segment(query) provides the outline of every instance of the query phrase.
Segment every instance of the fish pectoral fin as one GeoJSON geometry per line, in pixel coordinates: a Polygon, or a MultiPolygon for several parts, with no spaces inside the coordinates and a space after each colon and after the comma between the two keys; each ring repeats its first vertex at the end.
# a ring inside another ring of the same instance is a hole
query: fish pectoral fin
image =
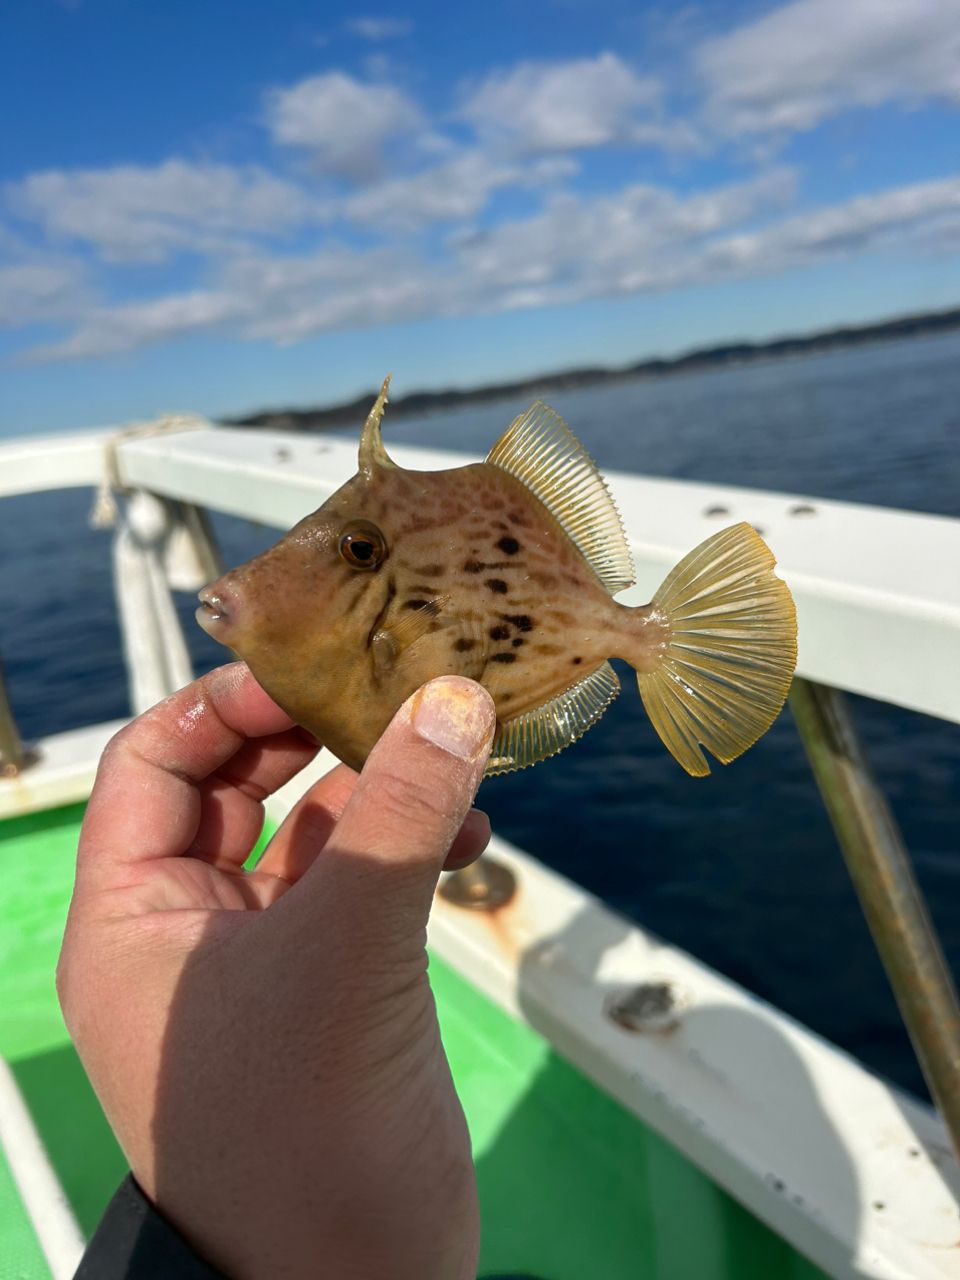
{"type": "Polygon", "coordinates": [[[541,400],[536,402],[510,425],[488,454],[486,462],[507,472],[524,484],[555,518],[612,595],[632,585],[635,579],[634,562],[616,505],[595,463],[561,417],[541,400]]]}
{"type": "Polygon", "coordinates": [[[398,650],[392,635],[388,630],[380,629],[374,633],[371,643],[371,650],[375,668],[380,673],[390,670],[395,665],[398,654],[398,650]]]}
{"type": "Polygon", "coordinates": [[[549,701],[502,724],[495,737],[485,772],[488,776],[522,769],[556,754],[577,740],[600,718],[620,690],[619,680],[609,663],[605,662],[593,672],[549,701]]]}
{"type": "Polygon", "coordinates": [[[371,645],[375,664],[379,670],[385,670],[395,665],[423,637],[437,630],[438,626],[448,625],[441,614],[451,598],[447,595],[439,595],[428,600],[420,607],[407,613],[377,630],[373,635],[371,645]]]}

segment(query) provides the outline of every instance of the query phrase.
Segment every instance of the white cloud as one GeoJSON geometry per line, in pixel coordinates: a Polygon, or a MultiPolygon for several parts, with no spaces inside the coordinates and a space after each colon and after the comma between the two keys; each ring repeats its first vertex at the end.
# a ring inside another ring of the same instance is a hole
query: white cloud
{"type": "Polygon", "coordinates": [[[215,331],[287,344],[332,329],[362,328],[436,316],[507,310],[673,288],[770,273],[901,243],[915,251],[936,250],[960,237],[960,177],[902,187],[776,220],[776,212],[791,191],[791,174],[781,170],[765,177],[682,198],[659,187],[630,187],[618,197],[556,197],[540,215],[454,241],[440,260],[403,247],[365,250],[334,245],[301,257],[244,256],[227,263],[214,287],[121,307],[105,307],[81,316],[75,333],[61,344],[30,353],[36,359],[99,356],[190,333],[215,331]]]}
{"type": "MultiPolygon", "coordinates": [[[[693,146],[693,132],[664,115],[661,85],[609,53],[567,62],[524,62],[475,85],[454,129],[429,122],[400,87],[335,71],[274,90],[267,98],[267,119],[275,143],[308,150],[322,175],[354,180],[315,187],[307,174],[288,181],[261,168],[185,162],[34,174],[3,189],[7,204],[21,220],[16,234],[5,237],[10,266],[0,271],[0,315],[72,324],[65,340],[27,354],[32,359],[89,358],[204,331],[285,344],[328,330],[402,323],[413,319],[543,306],[775,272],[897,244],[915,252],[943,252],[960,241],[960,176],[914,184],[799,213],[796,206],[796,175],[786,167],[692,193],[636,182],[597,194],[572,189],[576,150],[612,145],[693,146]],[[106,264],[158,263],[183,250],[202,255],[193,278],[176,293],[167,275],[153,297],[138,297],[120,269],[99,269],[104,287],[133,300],[114,305],[93,301],[83,269],[59,251],[65,241],[90,246],[106,264]],[[536,192],[536,200],[510,201],[511,217],[483,215],[498,192],[536,192]],[[44,258],[36,246],[38,226],[58,255],[44,258]],[[463,145],[464,120],[475,126],[476,141],[463,145]]],[[[843,102],[903,91],[923,62],[931,91],[951,92],[953,69],[930,60],[934,10],[922,0],[901,0],[916,20],[914,45],[892,49],[893,16],[873,34],[871,75],[850,73],[852,32],[871,0],[847,0],[833,20],[831,63],[811,14],[826,23],[824,0],[796,0],[761,21],[702,47],[695,57],[710,86],[712,119],[723,129],[800,128],[843,102]],[[765,79],[772,55],[780,56],[778,78],[765,79]]]]}
{"type": "Polygon", "coordinates": [[[777,214],[793,188],[790,171],[778,170],[764,177],[683,197],[661,187],[629,187],[614,197],[555,197],[540,214],[473,235],[454,237],[442,258],[429,258],[409,248],[358,249],[332,244],[315,253],[290,258],[249,253],[227,262],[213,287],[130,305],[77,312],[77,330],[62,343],[29,353],[27,358],[51,360],[116,352],[194,332],[213,331],[287,344],[330,329],[371,327],[417,319],[576,302],[585,298],[664,290],[768,273],[849,256],[896,243],[915,251],[937,251],[960,239],[960,177],[911,185],[786,217],[777,214]]]}
{"type": "Polygon", "coordinates": [[[83,315],[74,333],[64,341],[27,352],[21,359],[33,363],[113,354],[196,332],[225,331],[249,339],[265,339],[284,345],[325,330],[368,326],[433,313],[443,305],[444,283],[420,258],[395,250],[376,249],[359,252],[340,245],[310,255],[283,258],[251,255],[227,263],[216,289],[172,295],[137,304],[100,309],[83,315]]]}
{"type": "Polygon", "coordinates": [[[123,352],[193,332],[217,330],[226,322],[240,320],[251,304],[225,293],[193,291],[136,304],[97,308],[85,313],[73,334],[62,342],[28,351],[20,360],[31,363],[96,356],[123,352]]]}
{"type": "Polygon", "coordinates": [[[76,264],[38,261],[16,263],[0,266],[0,326],[16,327],[33,323],[74,318],[86,301],[87,295],[83,272],[76,264]]]}
{"type": "Polygon", "coordinates": [[[251,260],[235,267],[230,273],[230,285],[245,295],[257,296],[256,318],[243,329],[246,337],[272,340],[284,346],[323,331],[372,327],[444,313],[458,290],[458,282],[442,274],[417,254],[397,249],[354,251],[343,247],[292,261],[251,260]]]}
{"type": "Polygon", "coordinates": [[[939,243],[960,232],[960,178],[956,177],[912,185],[852,199],[837,207],[812,210],[752,234],[734,237],[716,247],[717,259],[741,270],[756,264],[765,271],[800,265],[838,256],[847,256],[894,242],[905,245],[917,242],[937,249],[939,243]]]}
{"type": "Polygon", "coordinates": [[[793,193],[794,179],[790,170],[780,169],[754,180],[682,198],[660,186],[632,185],[612,195],[587,199],[571,194],[556,196],[539,215],[504,224],[459,244],[461,260],[476,277],[506,287],[550,284],[573,288],[580,295],[617,293],[641,287],[648,271],[696,244],[767,209],[783,206],[793,193]]]}
{"type": "Polygon", "coordinates": [[[912,105],[935,96],[960,103],[960,10],[955,0],[795,0],[752,23],[700,46],[694,58],[707,90],[706,117],[719,129],[730,134],[758,131],[792,131],[808,129],[827,117],[852,106],[873,107],[892,100],[912,105]]]}
{"type": "Polygon", "coordinates": [[[607,52],[594,57],[562,62],[521,62],[508,71],[496,72],[473,89],[460,112],[484,138],[507,139],[522,149],[537,151],[564,151],[623,143],[641,143],[666,146],[689,146],[695,141],[691,128],[681,122],[662,120],[658,114],[662,87],[654,78],[637,76],[617,55],[607,52]]]}
{"type": "Polygon", "coordinates": [[[408,18],[365,16],[359,16],[348,20],[345,24],[347,30],[363,39],[375,42],[401,38],[411,34],[414,27],[413,21],[408,18]]]}
{"type": "Polygon", "coordinates": [[[354,223],[413,231],[429,223],[470,219],[483,210],[495,190],[510,187],[537,187],[570,176],[577,171],[577,164],[566,157],[547,157],[531,163],[518,164],[498,159],[479,149],[461,152],[442,164],[412,175],[389,179],[369,187],[346,200],[341,207],[342,216],[354,223]]]}
{"type": "Polygon", "coordinates": [[[54,170],[36,173],[5,189],[8,204],[20,217],[40,223],[51,238],[88,242],[107,260],[121,262],[160,262],[176,249],[207,251],[238,245],[248,235],[279,231],[299,223],[312,214],[310,204],[297,188],[256,168],[237,169],[224,165],[197,165],[174,159],[155,167],[123,166],[98,170],[54,170]]]}
{"type": "Polygon", "coordinates": [[[275,142],[310,150],[320,171],[359,180],[369,179],[380,170],[385,143],[402,135],[412,133],[422,126],[422,117],[415,103],[401,90],[386,84],[362,82],[341,71],[333,71],[306,79],[288,88],[272,90],[267,97],[267,123],[275,142]]]}
{"type": "Polygon", "coordinates": [[[498,283],[504,291],[504,305],[537,305],[706,284],[720,280],[775,273],[799,266],[851,256],[896,243],[917,250],[938,250],[960,231],[960,177],[913,185],[851,200],[835,207],[815,209],[749,230],[749,221],[766,208],[782,202],[789,192],[790,174],[779,170],[764,180],[722,188],[683,199],[657,188],[633,188],[614,198],[585,201],[567,196],[533,219],[504,226],[458,249],[468,273],[479,280],[498,283]]]}

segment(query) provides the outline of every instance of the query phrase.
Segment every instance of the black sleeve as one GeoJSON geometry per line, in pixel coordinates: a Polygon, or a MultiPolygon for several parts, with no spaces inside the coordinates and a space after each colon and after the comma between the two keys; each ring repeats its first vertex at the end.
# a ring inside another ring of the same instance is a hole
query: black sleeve
{"type": "MultiPolygon", "coordinates": [[[[228,1280],[224,1275],[200,1259],[172,1225],[168,1223],[142,1192],[132,1175],[128,1175],[114,1195],[89,1243],[73,1280],[228,1280]]],[[[539,1280],[526,1274],[486,1276],[486,1280],[539,1280]]]]}
{"type": "Polygon", "coordinates": [[[128,1176],[120,1186],[107,1208],[86,1250],[73,1280],[173,1280],[226,1280],[223,1274],[200,1259],[172,1225],[168,1223],[145,1196],[132,1176],[128,1176]]]}

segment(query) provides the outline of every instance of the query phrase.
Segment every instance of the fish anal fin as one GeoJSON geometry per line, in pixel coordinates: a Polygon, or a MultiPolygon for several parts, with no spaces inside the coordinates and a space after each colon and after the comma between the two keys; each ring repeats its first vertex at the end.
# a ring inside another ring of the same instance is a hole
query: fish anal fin
{"type": "Polygon", "coordinates": [[[519,770],[556,754],[580,738],[602,715],[620,690],[619,680],[609,663],[605,662],[595,670],[577,683],[547,702],[502,724],[495,737],[486,769],[487,776],[519,770]]]}
{"type": "Polygon", "coordinates": [[[511,424],[489,452],[486,461],[519,479],[555,518],[608,590],[614,594],[633,584],[635,575],[634,564],[617,508],[595,463],[561,417],[551,408],[539,400],[511,424]]]}
{"type": "Polygon", "coordinates": [[[796,610],[788,586],[775,574],[775,556],[749,524],[744,523],[721,530],[689,553],[668,576],[653,598],[653,607],[669,637],[656,668],[638,672],[639,689],[647,714],[665,745],[688,773],[702,777],[711,771],[701,746],[723,763],[729,763],[757,741],[778,716],[789,690],[797,658],[796,610]]]}

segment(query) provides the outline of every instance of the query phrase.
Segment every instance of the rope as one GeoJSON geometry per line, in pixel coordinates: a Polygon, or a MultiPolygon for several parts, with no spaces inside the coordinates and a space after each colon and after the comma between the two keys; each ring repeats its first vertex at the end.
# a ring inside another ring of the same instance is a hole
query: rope
{"type": "Polygon", "coordinates": [[[120,446],[133,440],[143,439],[171,433],[197,430],[210,427],[208,422],[187,414],[168,414],[153,422],[133,424],[114,433],[104,444],[104,469],[89,518],[90,527],[97,529],[107,529],[115,526],[119,513],[114,492],[127,492],[119,476],[118,459],[118,450],[120,446]]]}

